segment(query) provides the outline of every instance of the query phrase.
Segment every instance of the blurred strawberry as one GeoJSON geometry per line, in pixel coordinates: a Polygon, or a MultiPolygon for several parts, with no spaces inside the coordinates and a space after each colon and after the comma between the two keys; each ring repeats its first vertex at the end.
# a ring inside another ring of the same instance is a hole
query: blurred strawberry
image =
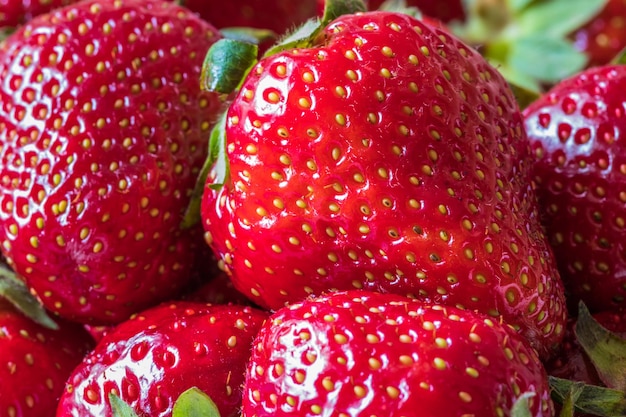
{"type": "Polygon", "coordinates": [[[38,15],[46,13],[63,6],[78,2],[78,0],[0,0],[0,29],[14,28],[31,20],[38,15]]]}

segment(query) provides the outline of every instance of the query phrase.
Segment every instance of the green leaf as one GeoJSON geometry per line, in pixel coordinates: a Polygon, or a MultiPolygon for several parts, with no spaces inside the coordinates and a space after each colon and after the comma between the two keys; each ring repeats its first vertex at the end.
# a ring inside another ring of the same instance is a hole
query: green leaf
{"type": "Polygon", "coordinates": [[[584,384],[583,382],[567,380],[550,376],[549,379],[553,400],[564,405],[566,399],[570,396],[577,413],[583,413],[595,415],[601,417],[621,417],[626,416],[626,395],[624,392],[608,388],[584,384]]]}
{"type": "Polygon", "coordinates": [[[200,81],[203,89],[222,94],[230,94],[238,87],[249,70],[253,66],[257,59],[258,53],[258,45],[234,39],[223,38],[214,43],[207,52],[203,64],[200,81]]]}
{"type": "Polygon", "coordinates": [[[532,417],[532,412],[531,414],[530,408],[529,399],[537,394],[536,393],[530,392],[524,392],[515,402],[511,410],[511,417],[532,417]]]}
{"type": "Polygon", "coordinates": [[[595,367],[598,374],[603,382],[607,387],[626,392],[626,339],[623,338],[611,332],[599,324],[591,315],[585,305],[581,302],[579,305],[579,311],[577,321],[574,329],[579,343],[591,360],[595,367]]]}
{"type": "Polygon", "coordinates": [[[57,330],[59,325],[51,319],[47,312],[36,297],[31,294],[24,282],[17,278],[14,272],[9,268],[0,264],[0,297],[4,298],[12,304],[16,309],[35,322],[47,328],[57,330]]]}
{"type": "Polygon", "coordinates": [[[573,75],[584,68],[588,59],[585,54],[575,49],[573,45],[565,40],[555,39],[538,35],[534,35],[520,39],[509,45],[508,54],[506,64],[525,76],[548,83],[554,83],[573,75]]]}
{"type": "Polygon", "coordinates": [[[248,27],[227,27],[219,29],[222,35],[226,39],[236,40],[253,44],[257,44],[277,38],[277,34],[271,30],[248,27]]]}
{"type": "Polygon", "coordinates": [[[572,386],[565,396],[565,397],[561,399],[562,403],[561,408],[561,412],[559,413],[559,417],[574,417],[575,413],[575,404],[582,391],[580,384],[572,384],[572,386]]]}
{"type": "Polygon", "coordinates": [[[607,0],[553,0],[549,1],[537,1],[517,17],[517,31],[525,35],[540,35],[544,37],[563,38],[590,20],[596,15],[605,7],[607,0]]]}
{"type": "Polygon", "coordinates": [[[181,229],[187,229],[192,227],[201,221],[201,207],[202,199],[208,176],[212,169],[215,169],[216,177],[210,186],[213,189],[219,190],[225,183],[230,173],[228,158],[226,152],[226,132],[227,110],[220,115],[220,117],[210,133],[208,155],[198,176],[190,198],[190,202],[185,211],[181,225],[181,229]]]}
{"type": "Polygon", "coordinates": [[[109,398],[109,402],[111,406],[113,417],[139,417],[132,408],[118,396],[114,393],[110,393],[108,397],[109,398]]]}
{"type": "Polygon", "coordinates": [[[534,89],[526,88],[516,84],[509,78],[509,86],[511,89],[519,106],[522,110],[535,101],[540,97],[540,92],[534,89]]]}
{"type": "Polygon", "coordinates": [[[192,387],[181,394],[173,406],[172,417],[220,417],[219,409],[210,397],[196,387],[192,387]]]}

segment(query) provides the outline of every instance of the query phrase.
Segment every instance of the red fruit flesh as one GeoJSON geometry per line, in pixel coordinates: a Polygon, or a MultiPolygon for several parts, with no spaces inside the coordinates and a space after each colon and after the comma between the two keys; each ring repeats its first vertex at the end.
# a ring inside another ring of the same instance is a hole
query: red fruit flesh
{"type": "Polygon", "coordinates": [[[206,186],[202,211],[207,237],[239,290],[261,306],[273,309],[331,289],[344,290],[358,288],[403,294],[498,316],[520,329],[542,353],[560,340],[565,320],[563,293],[552,255],[540,226],[530,178],[530,156],[520,114],[512,94],[501,76],[476,52],[444,31],[402,14],[373,12],[342,17],[324,30],[324,42],[313,48],[286,51],[260,61],[242,85],[241,91],[229,109],[226,136],[231,179],[218,192],[206,186]]]}
{"type": "Polygon", "coordinates": [[[131,314],[176,294],[190,278],[197,246],[202,245],[201,228],[183,232],[179,226],[197,175],[206,155],[206,138],[219,104],[215,95],[200,91],[198,79],[205,52],[220,36],[214,28],[185,9],[168,2],[152,0],[127,0],[111,2],[87,1],[38,17],[12,35],[2,46],[0,64],[0,238],[4,255],[50,311],[81,322],[114,323],[126,319],[131,314]]]}
{"type": "Polygon", "coordinates": [[[0,383],[0,415],[14,417],[53,417],[57,402],[62,393],[65,382],[73,370],[92,347],[92,341],[88,333],[79,325],[57,319],[59,330],[47,329],[35,323],[21,314],[5,301],[0,300],[0,383]]]}
{"type": "Polygon", "coordinates": [[[495,322],[482,315],[449,307],[434,306],[396,295],[353,291],[309,299],[278,310],[261,329],[255,341],[244,387],[243,417],[267,417],[328,415],[339,416],[410,416],[433,417],[466,416],[508,416],[513,403],[522,393],[531,391],[530,408],[532,416],[552,416],[552,406],[546,374],[534,350],[513,329],[495,322]]]}
{"type": "Polygon", "coordinates": [[[621,66],[607,66],[588,70],[559,84],[544,96],[529,106],[524,112],[526,126],[536,158],[535,177],[544,220],[572,306],[582,299],[591,311],[621,310],[626,304],[626,160],[624,92],[626,88],[626,68],[621,66]]]}
{"type": "Polygon", "coordinates": [[[70,377],[57,411],[57,417],[73,416],[78,417],[111,417],[112,413],[107,397],[111,392],[115,393],[141,416],[146,415],[157,417],[171,416],[174,402],[186,389],[196,387],[211,397],[224,417],[232,416],[241,406],[241,386],[253,338],[268,315],[263,311],[241,306],[214,306],[198,303],[180,302],[152,308],[119,325],[105,336],[70,377]]]}

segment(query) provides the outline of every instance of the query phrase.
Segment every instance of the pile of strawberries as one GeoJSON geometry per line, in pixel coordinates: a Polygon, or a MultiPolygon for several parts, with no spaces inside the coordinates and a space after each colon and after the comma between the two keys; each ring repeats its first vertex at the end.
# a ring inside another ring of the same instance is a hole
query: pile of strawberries
{"type": "Polygon", "coordinates": [[[551,417],[626,416],[626,144],[626,72],[620,52],[626,45],[626,3],[615,0],[563,0],[381,1],[343,0],[271,1],[67,0],[40,2],[0,0],[0,247],[5,266],[0,267],[0,417],[131,416],[139,417],[230,416],[551,417]]]}

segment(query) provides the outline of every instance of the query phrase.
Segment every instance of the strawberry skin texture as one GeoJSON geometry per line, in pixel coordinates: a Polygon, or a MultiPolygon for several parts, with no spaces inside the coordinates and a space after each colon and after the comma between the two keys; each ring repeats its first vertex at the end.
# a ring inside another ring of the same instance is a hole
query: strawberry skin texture
{"type": "Polygon", "coordinates": [[[217,96],[200,91],[198,80],[205,52],[219,36],[217,30],[187,10],[168,2],[149,0],[124,0],[106,2],[88,1],[38,17],[12,35],[2,47],[0,65],[0,237],[7,260],[53,313],[79,321],[100,324],[120,322],[132,314],[173,295],[188,281],[197,246],[202,248],[202,227],[183,232],[178,226],[200,167],[206,156],[206,137],[219,105],[217,96]]]}
{"type": "Polygon", "coordinates": [[[112,413],[107,397],[112,391],[136,410],[137,414],[158,417],[171,416],[174,401],[187,389],[197,387],[211,397],[219,409],[221,417],[229,417],[235,415],[241,404],[241,386],[254,337],[268,316],[265,311],[242,306],[214,306],[207,304],[191,302],[177,302],[159,305],[134,316],[104,336],[95,348],[74,371],[69,378],[57,411],[57,417],[68,416],[88,416],[111,417],[112,413]]]}
{"type": "Polygon", "coordinates": [[[560,340],[566,316],[563,292],[552,254],[537,219],[537,206],[530,179],[530,152],[517,105],[501,76],[477,53],[444,31],[402,14],[372,12],[341,17],[324,30],[325,43],[315,48],[286,51],[261,60],[249,75],[229,109],[226,131],[227,155],[230,162],[230,178],[222,189],[213,191],[214,171],[207,180],[202,207],[207,242],[212,246],[235,283],[235,287],[263,307],[271,309],[329,290],[365,289],[403,294],[442,304],[460,306],[502,318],[523,332],[541,352],[560,340]]]}
{"type": "Polygon", "coordinates": [[[62,320],[57,320],[59,330],[53,330],[42,327],[20,313],[5,301],[0,300],[0,356],[2,363],[0,367],[0,381],[2,382],[0,392],[0,408],[2,416],[21,417],[52,417],[66,381],[74,369],[93,346],[90,336],[80,325],[62,320]]]}
{"type": "Polygon", "coordinates": [[[510,327],[500,324],[481,314],[427,303],[397,295],[353,290],[305,300],[276,311],[261,329],[255,340],[244,386],[243,417],[332,415],[337,417],[382,415],[392,417],[509,416],[509,410],[520,393],[534,392],[530,406],[531,416],[552,416],[552,410],[546,373],[536,353],[524,339],[510,327]]]}
{"type": "Polygon", "coordinates": [[[624,119],[623,92],[626,87],[626,68],[619,66],[606,66],[591,69],[560,83],[545,95],[530,105],[524,112],[526,128],[536,157],[535,178],[544,221],[572,307],[576,306],[579,300],[583,300],[591,311],[619,310],[626,306],[626,149],[624,142],[626,123],[624,119]]]}

